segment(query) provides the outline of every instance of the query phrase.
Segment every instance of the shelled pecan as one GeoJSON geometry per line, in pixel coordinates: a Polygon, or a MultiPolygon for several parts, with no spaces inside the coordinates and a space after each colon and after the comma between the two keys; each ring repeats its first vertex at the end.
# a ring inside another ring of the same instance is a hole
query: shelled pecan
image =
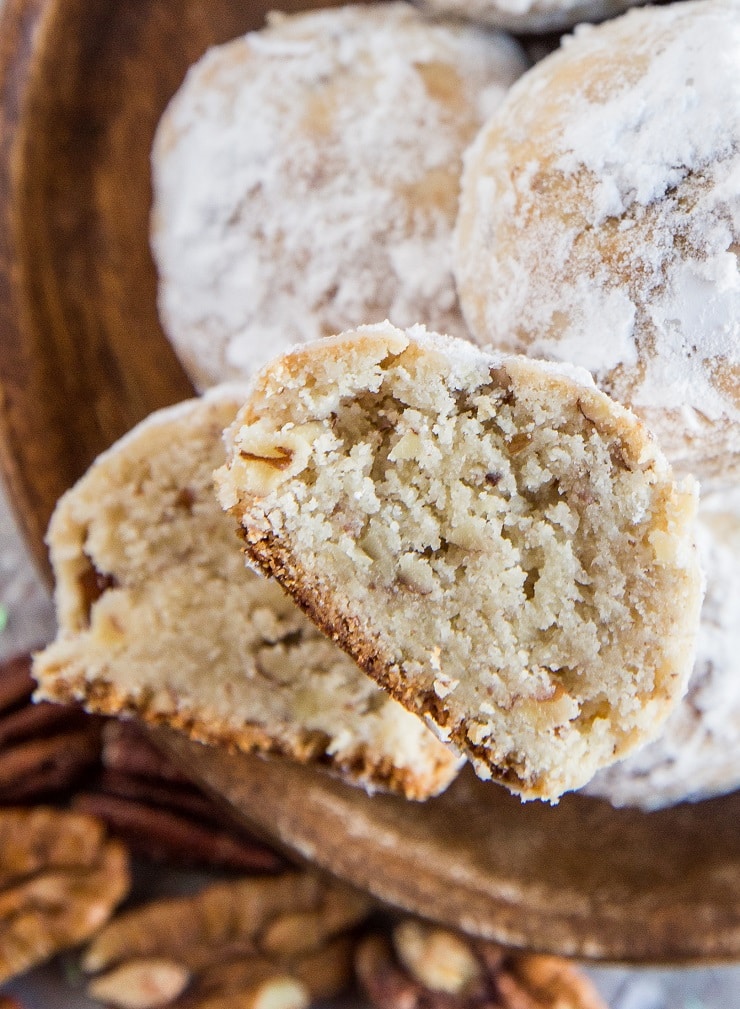
{"type": "Polygon", "coordinates": [[[191,787],[191,781],[166,757],[151,743],[136,722],[129,720],[117,720],[113,719],[108,722],[104,733],[102,761],[105,767],[122,771],[149,780],[169,782],[191,787]]]}
{"type": "Polygon", "coordinates": [[[139,799],[129,799],[97,791],[77,793],[72,800],[72,808],[94,815],[106,823],[113,834],[126,842],[132,851],[156,861],[165,861],[172,864],[208,866],[243,871],[273,872],[285,865],[284,861],[278,854],[251,838],[239,836],[232,827],[224,828],[210,822],[201,823],[188,816],[174,812],[159,804],[150,804],[139,799]]]}
{"type": "Polygon", "coordinates": [[[405,919],[395,925],[390,935],[379,931],[362,939],[356,952],[356,969],[359,982],[375,1009],[607,1009],[592,984],[575,966],[560,958],[508,951],[493,943],[470,939],[453,932],[413,919],[405,919]]]}
{"type": "Polygon", "coordinates": [[[83,969],[97,975],[89,982],[88,993],[122,1009],[132,1006],[174,1005],[180,1009],[230,1004],[251,1005],[257,1009],[305,1009],[313,1000],[334,996],[351,983],[354,942],[351,932],[366,919],[371,907],[369,899],[312,872],[293,872],[271,877],[254,877],[208,886],[194,896],[154,901],[118,915],[93,939],[83,957],[83,969]],[[292,924],[300,915],[310,926],[302,943],[297,943],[292,924]]]}
{"type": "Polygon", "coordinates": [[[100,823],[81,814],[43,807],[0,810],[0,984],[62,950],[86,940],[103,924],[129,890],[128,854],[119,842],[108,840],[100,823]]]}
{"type": "Polygon", "coordinates": [[[76,706],[31,701],[35,685],[30,673],[30,656],[24,654],[0,665],[0,807],[41,801],[69,806],[104,820],[113,835],[125,841],[135,854],[166,863],[238,871],[273,872],[285,867],[285,859],[253,837],[154,748],[142,730],[133,723],[95,718],[76,706]]]}
{"type": "Polygon", "coordinates": [[[254,838],[216,802],[187,780],[175,766],[159,753],[136,723],[109,720],[103,728],[102,771],[88,787],[73,798],[73,806],[101,818],[113,833],[125,841],[135,853],[156,860],[175,864],[227,869],[242,872],[273,872],[285,867],[285,860],[274,851],[254,838]]]}
{"type": "Polygon", "coordinates": [[[83,779],[90,769],[99,764],[101,721],[86,714],[79,707],[51,704],[47,702],[33,703],[31,696],[35,685],[30,674],[30,655],[13,658],[0,666],[0,806],[50,799],[63,794],[83,779]]]}
{"type": "Polygon", "coordinates": [[[591,985],[577,969],[560,958],[518,954],[410,918],[357,938],[372,909],[370,900],[315,873],[294,871],[263,875],[286,868],[281,857],[247,834],[222,807],[189,782],[151,743],[136,723],[96,719],[75,708],[33,702],[28,656],[0,665],[0,806],[47,796],[74,807],[74,813],[44,808],[0,809],[0,982],[62,949],[88,939],[128,891],[126,848],[105,838],[107,828],[134,851],[166,861],[261,874],[208,886],[194,896],[146,903],[116,916],[92,940],[83,958],[90,996],[121,1009],[146,1009],[160,1005],[178,1009],[301,1009],[347,990],[355,974],[376,1009],[606,1009],[591,985]]]}

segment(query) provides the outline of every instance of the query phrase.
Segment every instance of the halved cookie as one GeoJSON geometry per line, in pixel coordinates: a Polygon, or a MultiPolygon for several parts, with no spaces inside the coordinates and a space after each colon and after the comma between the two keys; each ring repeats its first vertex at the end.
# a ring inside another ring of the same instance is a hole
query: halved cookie
{"type": "Polygon", "coordinates": [[[587,373],[562,366],[486,353],[462,341],[429,334],[420,326],[404,332],[384,323],[293,350],[259,373],[232,430],[232,460],[215,476],[222,505],[240,519],[249,558],[284,586],[309,616],[389,692],[470,757],[480,776],[495,778],[526,797],[556,798],[653,735],[683,690],[693,661],[702,582],[692,536],[697,488],[689,477],[679,485],[650,434],[632,414],[596,389],[587,373]]]}
{"type": "Polygon", "coordinates": [[[319,762],[370,789],[392,789],[418,800],[443,789],[455,775],[460,761],[417,719],[379,689],[305,618],[278,586],[245,569],[231,518],[222,513],[213,492],[212,472],[225,458],[222,435],[244,398],[233,389],[219,389],[204,398],[155,413],[98,459],[78,484],[61,499],[51,522],[48,539],[57,582],[58,639],[35,658],[33,670],[39,682],[38,696],[55,700],[81,700],[91,711],[138,716],[148,722],[173,726],[201,741],[231,745],[239,749],[280,752],[302,762],[319,762]]]}

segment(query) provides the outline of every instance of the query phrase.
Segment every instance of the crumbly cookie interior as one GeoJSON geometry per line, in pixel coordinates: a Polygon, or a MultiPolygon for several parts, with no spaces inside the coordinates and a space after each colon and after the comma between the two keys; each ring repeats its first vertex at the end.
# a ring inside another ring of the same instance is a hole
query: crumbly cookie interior
{"type": "Polygon", "coordinates": [[[679,691],[695,627],[696,585],[690,546],[683,532],[694,510],[693,494],[678,491],[635,421],[594,390],[522,359],[471,358],[461,372],[441,351],[414,343],[364,354],[359,343],[345,343],[317,359],[297,355],[263,388],[264,398],[241,420],[228,473],[223,474],[222,502],[241,513],[253,555],[282,579],[310,612],[406,705],[429,716],[443,736],[463,747],[484,777],[493,774],[526,794],[554,794],[587,781],[597,767],[610,762],[656,728],[668,696],[679,691]],[[682,604],[688,617],[684,629],[677,618],[682,604]]]}
{"type": "Polygon", "coordinates": [[[212,470],[223,461],[222,429],[235,417],[239,401],[218,398],[163,412],[104,456],[60,503],[49,531],[61,632],[58,640],[36,658],[34,672],[40,682],[39,695],[56,699],[78,698],[95,711],[130,714],[187,730],[195,739],[286,753],[300,760],[317,760],[340,769],[370,787],[396,788],[417,799],[445,786],[454,775],[457,762],[420,721],[387,696],[307,620],[281,588],[245,568],[233,522],[219,507],[213,492],[212,470]]]}

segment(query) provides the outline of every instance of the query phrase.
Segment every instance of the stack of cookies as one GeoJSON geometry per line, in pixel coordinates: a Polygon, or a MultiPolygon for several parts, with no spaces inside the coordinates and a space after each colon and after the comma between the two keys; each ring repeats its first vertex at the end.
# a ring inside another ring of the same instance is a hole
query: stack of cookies
{"type": "Polygon", "coordinates": [[[740,672],[732,616],[740,599],[740,155],[740,7],[732,0],[699,0],[633,11],[597,27],[581,27],[531,70],[520,45],[500,30],[537,31],[628,6],[488,0],[444,7],[497,27],[443,21],[399,2],[272,17],[264,29],[211,51],[191,71],[163,117],[153,149],[152,235],[163,324],[202,397],[148,419],[100,458],[58,505],[48,536],[57,582],[59,638],[35,659],[40,696],[179,728],[197,739],[317,763],[359,785],[424,799],[448,787],[463,761],[524,797],[551,800],[582,786],[615,802],[654,806],[734,789],[740,777],[740,672]]]}

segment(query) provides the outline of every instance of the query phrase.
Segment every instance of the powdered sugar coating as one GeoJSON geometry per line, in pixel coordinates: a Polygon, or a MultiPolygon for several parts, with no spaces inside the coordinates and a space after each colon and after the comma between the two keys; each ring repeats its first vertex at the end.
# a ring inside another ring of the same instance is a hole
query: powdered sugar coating
{"type": "Polygon", "coordinates": [[[203,387],[223,379],[243,377],[292,344],[332,334],[359,323],[393,318],[400,326],[422,321],[443,331],[465,335],[451,270],[451,236],[456,214],[462,151],[526,65],[522,50],[509,38],[468,27],[429,22],[407,3],[322,10],[292,17],[272,15],[266,28],[208,52],[190,72],[160,124],[153,150],[154,205],[151,240],[160,275],[160,308],[164,326],[196,384],[203,387]]]}
{"type": "Polygon", "coordinates": [[[702,0],[634,11],[604,26],[579,28],[562,49],[527,73],[479,136],[466,162],[456,242],[456,269],[464,313],[479,342],[511,350],[580,363],[592,371],[601,387],[636,410],[651,426],[676,466],[718,483],[740,472],[740,267],[740,5],[734,0],[702,0]]]}
{"type": "Polygon", "coordinates": [[[670,716],[659,738],[625,760],[597,774],[585,790],[591,794],[605,797],[616,805],[637,805],[648,809],[662,807],[688,798],[699,799],[728,792],[740,786],[740,580],[740,491],[708,495],[700,503],[697,541],[701,560],[707,579],[707,590],[702,609],[696,660],[686,696],[670,716]]]}

